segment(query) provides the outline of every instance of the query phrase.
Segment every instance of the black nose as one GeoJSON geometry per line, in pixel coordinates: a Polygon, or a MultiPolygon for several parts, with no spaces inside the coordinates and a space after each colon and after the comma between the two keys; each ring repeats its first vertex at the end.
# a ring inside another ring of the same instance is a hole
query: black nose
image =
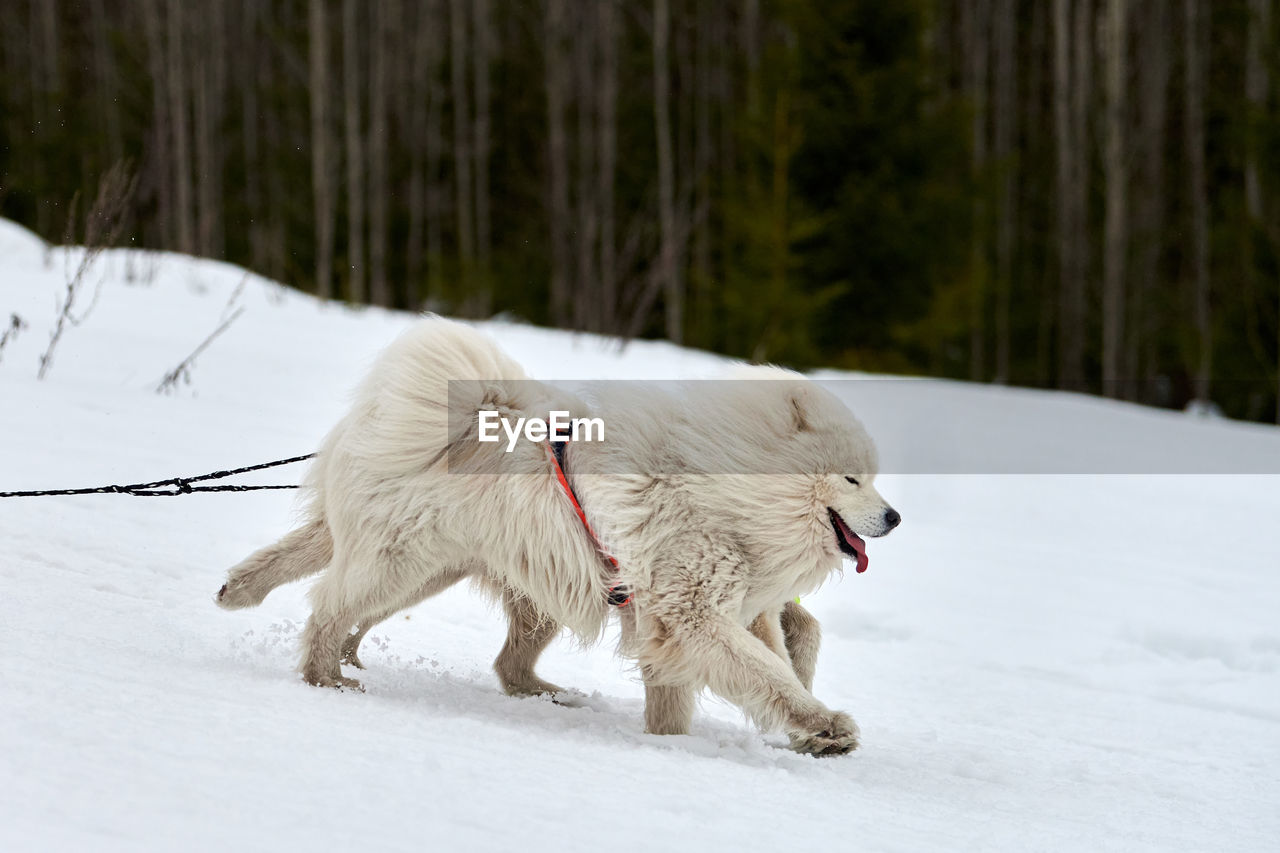
{"type": "Polygon", "coordinates": [[[884,517],[884,521],[888,529],[891,530],[897,526],[898,526],[901,521],[901,515],[895,510],[891,508],[886,510],[884,517]]]}

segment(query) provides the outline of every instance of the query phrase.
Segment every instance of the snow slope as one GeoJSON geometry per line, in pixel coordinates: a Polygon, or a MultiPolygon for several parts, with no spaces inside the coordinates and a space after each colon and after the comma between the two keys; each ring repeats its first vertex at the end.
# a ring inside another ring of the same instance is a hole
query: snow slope
{"type": "MultiPolygon", "coordinates": [[[[643,735],[641,684],[606,644],[584,651],[562,639],[543,658],[543,677],[582,690],[581,708],[503,696],[488,668],[504,634],[501,618],[461,587],[377,627],[366,644],[365,695],[307,688],[293,672],[296,642],[307,613],[304,584],[277,590],[261,608],[226,614],[211,603],[227,567],[291,526],[293,493],[270,492],[157,499],[103,496],[0,500],[0,621],[7,634],[0,691],[0,836],[5,850],[137,849],[798,850],[1275,850],[1280,833],[1280,579],[1276,575],[1280,431],[1061,395],[944,382],[835,382],[880,442],[887,472],[878,485],[906,518],[893,536],[870,543],[871,571],[835,580],[805,602],[825,624],[815,693],[859,719],[865,746],[851,757],[817,760],[787,752],[780,736],[756,733],[732,706],[705,696],[689,737],[643,735]]],[[[65,333],[45,382],[34,378],[76,250],[46,250],[27,231],[0,221],[0,323],[15,311],[30,325],[0,353],[0,491],[135,482],[308,453],[343,410],[348,389],[411,316],[322,303],[226,265],[175,256],[109,252],[92,271],[79,306],[93,309],[65,333]],[[238,306],[246,310],[195,363],[190,384],[165,397],[153,391],[161,378],[238,306]]],[[[714,376],[723,360],[659,343],[616,343],[508,323],[483,326],[539,378],[714,376]]],[[[256,482],[294,482],[301,470],[265,471],[256,482]]]]}

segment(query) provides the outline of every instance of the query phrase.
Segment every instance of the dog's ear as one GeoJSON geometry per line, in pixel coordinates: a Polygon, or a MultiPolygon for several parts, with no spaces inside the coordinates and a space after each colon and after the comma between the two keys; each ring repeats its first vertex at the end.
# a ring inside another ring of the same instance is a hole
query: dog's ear
{"type": "Polygon", "coordinates": [[[793,432],[805,432],[813,429],[807,414],[807,395],[804,388],[796,388],[790,394],[788,399],[791,422],[793,432]]]}

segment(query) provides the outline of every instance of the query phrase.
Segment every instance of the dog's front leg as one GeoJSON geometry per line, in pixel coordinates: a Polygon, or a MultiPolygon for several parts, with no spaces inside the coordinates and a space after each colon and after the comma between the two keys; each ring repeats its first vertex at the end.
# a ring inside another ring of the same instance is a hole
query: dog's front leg
{"type": "Polygon", "coordinates": [[[808,692],[787,662],[727,614],[708,608],[669,621],[661,627],[667,639],[663,644],[664,671],[678,671],[690,677],[682,680],[706,684],[716,693],[742,707],[757,724],[767,729],[782,729],[790,735],[792,747],[798,751],[818,755],[843,754],[857,748],[859,732],[855,722],[845,713],[832,711],[808,692]]]}
{"type": "Polygon", "coordinates": [[[750,632],[785,661],[789,662],[805,689],[811,692],[821,636],[819,621],[797,603],[789,601],[780,612],[767,611],[759,615],[750,626],[750,632]]]}
{"type": "Polygon", "coordinates": [[[783,633],[780,623],[780,611],[765,611],[755,618],[748,630],[772,651],[785,661],[791,661],[786,647],[783,633]]]}
{"type": "Polygon", "coordinates": [[[647,673],[645,683],[645,731],[650,734],[673,735],[688,734],[696,702],[698,690],[694,684],[657,684],[647,673]]]}

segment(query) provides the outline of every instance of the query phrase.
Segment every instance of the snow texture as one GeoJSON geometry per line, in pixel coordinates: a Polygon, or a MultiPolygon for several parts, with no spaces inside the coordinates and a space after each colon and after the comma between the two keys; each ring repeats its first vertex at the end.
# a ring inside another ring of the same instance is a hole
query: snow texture
{"type": "MultiPolygon", "coordinates": [[[[501,616],[462,586],[390,620],[365,641],[365,695],[310,688],[294,672],[299,631],[307,615],[305,583],[277,590],[259,609],[223,613],[211,601],[227,567],[292,526],[295,492],[261,492],[148,499],[113,495],[0,500],[0,622],[7,633],[0,693],[0,837],[6,850],[958,850],[1275,850],[1280,833],[1280,597],[1276,536],[1280,479],[1264,475],[1192,472],[1280,471],[1280,430],[1063,395],[949,383],[893,383],[894,393],[859,399],[855,382],[838,384],[881,445],[887,471],[878,486],[906,518],[899,531],[870,543],[871,571],[836,579],[805,601],[825,626],[815,693],[859,720],[865,746],[849,757],[817,760],[785,750],[783,737],[755,732],[732,706],[705,696],[688,737],[645,736],[639,677],[604,644],[586,651],[558,640],[539,668],[544,678],[582,691],[575,707],[503,696],[489,668],[504,632],[501,616]],[[1152,448],[1173,449],[1189,466],[1182,473],[1111,475],[1106,470],[1159,470],[1152,448]],[[1039,459],[1067,447],[1076,461],[1039,459]]],[[[308,453],[344,409],[349,391],[377,353],[412,316],[323,303],[228,265],[168,255],[110,251],[93,268],[45,382],[34,379],[77,250],[49,249],[19,227],[0,221],[0,321],[17,312],[29,325],[0,352],[0,491],[155,480],[308,453]],[[246,311],[201,355],[175,394],[154,393],[161,379],[239,306],[246,311]]],[[[716,375],[724,360],[657,342],[630,344],[493,321],[482,326],[538,378],[684,378],[716,375]]],[[[296,482],[298,466],[243,478],[245,482],[296,482]]]]}

